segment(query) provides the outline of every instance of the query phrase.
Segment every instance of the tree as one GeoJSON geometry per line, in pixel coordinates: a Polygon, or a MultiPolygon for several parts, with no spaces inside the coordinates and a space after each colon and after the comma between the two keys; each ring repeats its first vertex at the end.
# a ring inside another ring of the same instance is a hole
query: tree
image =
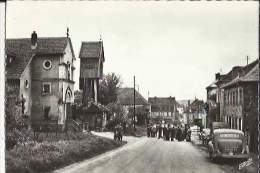
{"type": "Polygon", "coordinates": [[[115,103],[117,100],[117,93],[118,89],[121,85],[122,82],[121,81],[120,76],[119,76],[114,73],[108,73],[108,74],[104,76],[100,84],[100,100],[101,104],[106,105],[108,105],[110,103],[115,103]]]}
{"type": "Polygon", "coordinates": [[[113,130],[116,125],[121,123],[125,127],[126,124],[129,123],[128,120],[127,113],[125,109],[124,109],[122,105],[115,103],[109,103],[107,106],[108,109],[112,112],[113,116],[111,120],[110,120],[106,126],[107,128],[111,130],[112,128],[113,130]]]}

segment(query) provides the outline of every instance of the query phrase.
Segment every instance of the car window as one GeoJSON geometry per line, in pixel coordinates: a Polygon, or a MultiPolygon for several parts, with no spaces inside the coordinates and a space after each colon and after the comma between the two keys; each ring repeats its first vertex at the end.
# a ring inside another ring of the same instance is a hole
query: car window
{"type": "Polygon", "coordinates": [[[219,137],[222,138],[230,138],[235,139],[238,138],[236,139],[240,138],[240,135],[239,134],[231,133],[222,133],[224,134],[219,134],[219,137]]]}

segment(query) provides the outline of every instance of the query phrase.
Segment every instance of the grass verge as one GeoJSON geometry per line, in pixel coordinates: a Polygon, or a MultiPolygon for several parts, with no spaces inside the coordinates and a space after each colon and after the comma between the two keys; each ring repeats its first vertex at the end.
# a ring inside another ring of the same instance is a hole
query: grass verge
{"type": "Polygon", "coordinates": [[[36,142],[30,141],[22,145],[16,145],[12,150],[6,150],[6,173],[35,173],[48,172],[68,165],[86,159],[93,157],[97,155],[116,148],[126,143],[124,142],[119,143],[107,138],[100,137],[89,134],[79,134],[75,137],[68,140],[56,140],[59,138],[55,138],[50,134],[47,139],[46,139],[41,142],[36,142]],[[53,138],[54,140],[49,140],[53,138]]]}

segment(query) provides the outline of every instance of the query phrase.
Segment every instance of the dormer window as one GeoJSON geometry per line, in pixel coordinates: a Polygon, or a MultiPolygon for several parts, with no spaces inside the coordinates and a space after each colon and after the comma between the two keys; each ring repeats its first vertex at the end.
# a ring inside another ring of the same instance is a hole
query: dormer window
{"type": "Polygon", "coordinates": [[[44,69],[48,70],[51,69],[52,65],[52,62],[49,60],[44,60],[43,65],[44,69]]]}

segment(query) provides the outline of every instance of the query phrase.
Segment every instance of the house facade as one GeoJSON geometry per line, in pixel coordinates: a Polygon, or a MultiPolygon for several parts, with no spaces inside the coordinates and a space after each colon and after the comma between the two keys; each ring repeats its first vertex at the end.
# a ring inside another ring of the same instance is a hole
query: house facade
{"type": "Polygon", "coordinates": [[[148,99],[148,103],[151,104],[151,116],[150,114],[151,119],[153,119],[157,121],[166,121],[170,123],[175,121],[179,121],[179,115],[177,109],[177,103],[175,99],[175,97],[149,97],[148,99]]]}
{"type": "Polygon", "coordinates": [[[7,74],[7,86],[19,86],[19,92],[16,93],[24,105],[22,108],[22,112],[28,116],[30,120],[30,124],[36,128],[45,124],[60,124],[63,129],[65,126],[66,119],[71,116],[71,105],[74,101],[74,79],[73,79],[75,67],[74,66],[75,57],[71,41],[69,37],[42,37],[38,38],[36,33],[33,33],[31,38],[13,39],[7,39],[6,44],[7,64],[6,68],[7,74]]]}

